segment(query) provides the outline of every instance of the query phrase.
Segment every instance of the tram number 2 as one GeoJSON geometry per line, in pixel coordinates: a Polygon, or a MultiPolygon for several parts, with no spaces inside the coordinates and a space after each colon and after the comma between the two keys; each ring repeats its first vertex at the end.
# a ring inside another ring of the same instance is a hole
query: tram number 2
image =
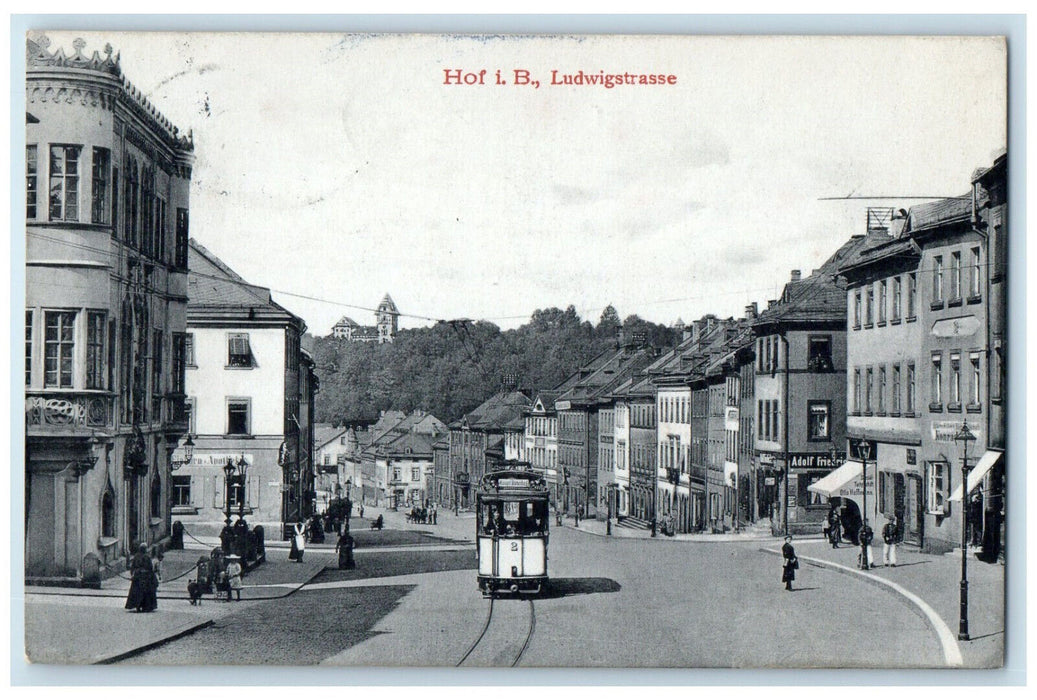
{"type": "Polygon", "coordinates": [[[510,550],[513,551],[518,551],[519,547],[518,546],[518,542],[514,541],[510,543],[510,550]]]}

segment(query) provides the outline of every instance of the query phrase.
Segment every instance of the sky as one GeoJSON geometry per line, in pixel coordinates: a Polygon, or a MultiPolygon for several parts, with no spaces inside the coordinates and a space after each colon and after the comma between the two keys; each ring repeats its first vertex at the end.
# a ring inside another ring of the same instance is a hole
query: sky
{"type": "Polygon", "coordinates": [[[191,186],[191,235],[251,283],[271,287],[278,302],[304,319],[312,333],[324,336],[342,315],[373,325],[373,308],[389,292],[402,313],[401,328],[429,325],[432,319],[471,318],[516,328],[538,308],[575,306],[582,317],[596,322],[606,304],[664,325],[709,314],[741,316],[746,304],[776,299],[793,268],[809,275],[851,235],[864,233],[867,206],[909,207],[915,199],[821,201],[843,196],[953,196],[968,193],[971,174],[1006,146],[1006,53],[1000,39],[979,37],[847,37],[487,36],[47,32],[53,50],[82,36],[90,53],[109,43],[121,54],[122,72],[180,130],[193,132],[196,159],[191,186]],[[550,84],[552,72],[676,75],[674,84],[616,86],[550,84]],[[443,84],[453,70],[485,75],[482,85],[443,84]],[[514,70],[526,70],[539,86],[515,84],[514,70]]]}

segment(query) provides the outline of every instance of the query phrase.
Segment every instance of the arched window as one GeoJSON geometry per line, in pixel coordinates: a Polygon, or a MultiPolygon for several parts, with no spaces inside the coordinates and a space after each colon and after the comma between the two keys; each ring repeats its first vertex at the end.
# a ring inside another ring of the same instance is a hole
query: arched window
{"type": "Polygon", "coordinates": [[[109,483],[106,487],[102,496],[101,503],[101,536],[115,538],[115,498],[113,489],[109,483]]]}
{"type": "Polygon", "coordinates": [[[157,472],[152,479],[150,495],[150,517],[157,518],[162,516],[162,489],[161,480],[157,472]]]}

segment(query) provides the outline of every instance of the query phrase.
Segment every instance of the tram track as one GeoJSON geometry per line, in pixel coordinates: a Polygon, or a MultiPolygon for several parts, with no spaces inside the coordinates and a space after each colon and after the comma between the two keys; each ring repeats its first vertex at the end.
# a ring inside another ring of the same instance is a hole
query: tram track
{"type": "Polygon", "coordinates": [[[535,631],[536,621],[534,601],[530,598],[524,601],[528,606],[528,615],[523,615],[517,611],[519,601],[499,601],[503,604],[495,607],[496,599],[491,596],[485,622],[478,636],[455,666],[517,666],[528,648],[535,631]],[[526,629],[524,637],[520,637],[522,629],[526,629]]]}

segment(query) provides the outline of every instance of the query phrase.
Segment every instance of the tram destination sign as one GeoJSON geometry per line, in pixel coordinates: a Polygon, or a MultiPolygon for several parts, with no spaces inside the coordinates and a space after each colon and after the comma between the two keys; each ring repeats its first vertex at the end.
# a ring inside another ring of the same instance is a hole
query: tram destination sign
{"type": "Polygon", "coordinates": [[[518,489],[519,488],[528,488],[530,484],[530,481],[526,479],[512,478],[502,478],[496,481],[499,488],[507,489],[512,488],[518,489]]]}

